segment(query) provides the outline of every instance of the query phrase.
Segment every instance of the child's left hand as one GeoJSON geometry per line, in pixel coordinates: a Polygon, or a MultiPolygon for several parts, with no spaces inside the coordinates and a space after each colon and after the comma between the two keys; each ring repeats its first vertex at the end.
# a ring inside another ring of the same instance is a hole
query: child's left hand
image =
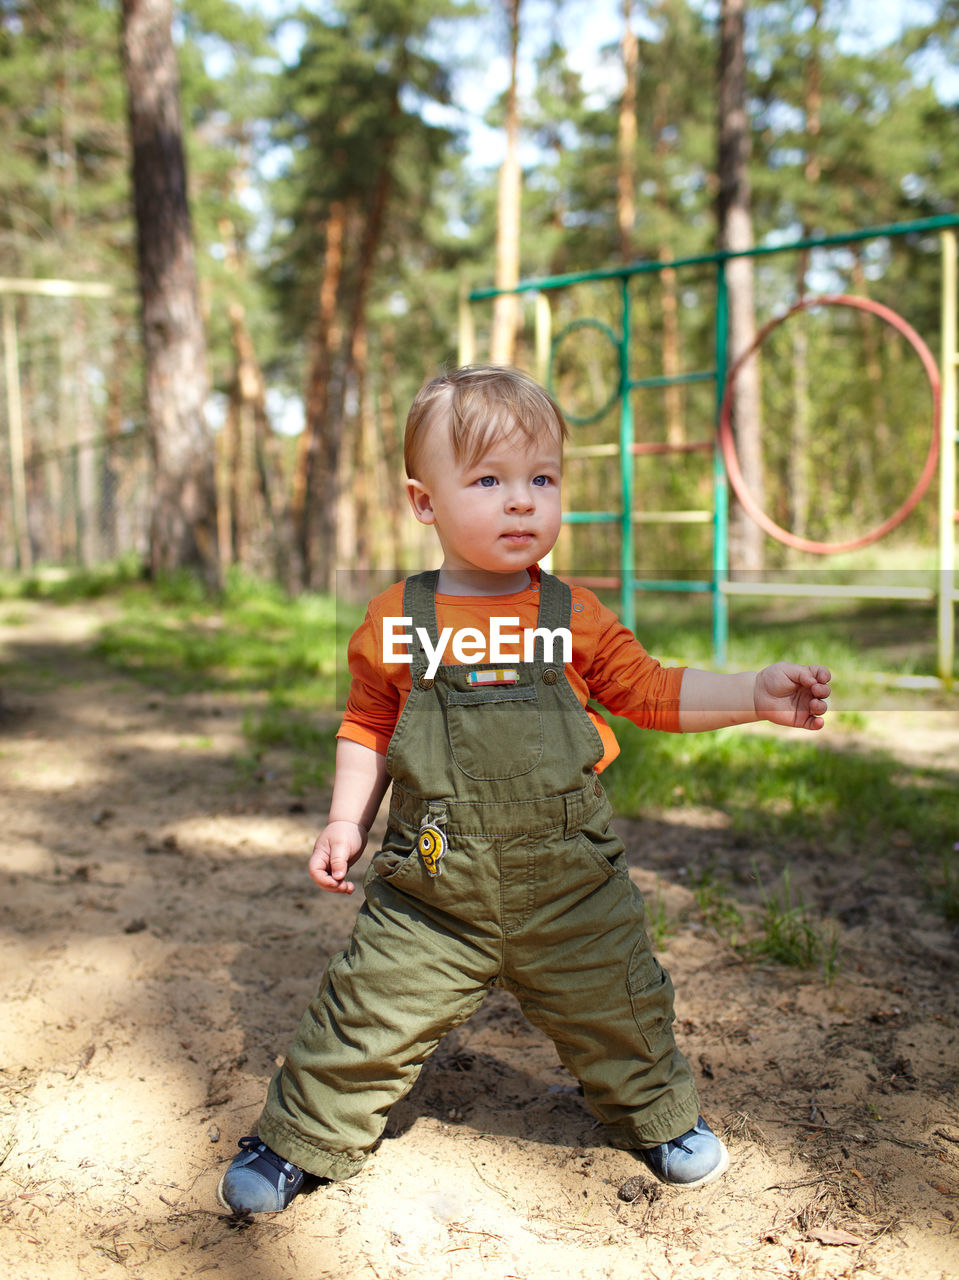
{"type": "Polygon", "coordinates": [[[831,672],[823,666],[805,666],[782,662],[764,668],[757,674],[754,689],[756,717],[789,727],[817,730],[823,728],[830,688],[831,672]]]}

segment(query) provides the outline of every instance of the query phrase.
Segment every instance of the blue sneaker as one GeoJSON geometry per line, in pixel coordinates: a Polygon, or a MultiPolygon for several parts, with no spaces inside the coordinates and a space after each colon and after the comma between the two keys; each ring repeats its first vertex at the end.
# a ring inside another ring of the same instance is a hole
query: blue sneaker
{"type": "Polygon", "coordinates": [[[729,1156],[726,1148],[700,1115],[695,1127],[677,1138],[648,1149],[639,1149],[638,1153],[657,1177],[667,1184],[686,1189],[702,1186],[721,1176],[729,1165],[729,1156]]]}
{"type": "Polygon", "coordinates": [[[304,1171],[284,1159],[255,1136],[239,1139],[240,1153],[234,1158],[219,1184],[217,1194],[220,1203],[234,1214],[249,1214],[284,1210],[302,1187],[305,1176],[304,1171]]]}

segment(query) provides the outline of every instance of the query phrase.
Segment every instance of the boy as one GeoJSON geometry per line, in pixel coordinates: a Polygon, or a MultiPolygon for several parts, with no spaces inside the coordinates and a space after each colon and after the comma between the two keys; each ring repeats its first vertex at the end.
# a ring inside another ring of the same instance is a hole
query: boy
{"type": "Polygon", "coordinates": [[[339,738],[329,822],[315,843],[308,870],[321,890],[352,894],[348,870],[361,854],[386,787],[393,784],[387,834],[365,880],[365,899],[348,950],[334,958],[270,1089],[256,1137],[247,1138],[220,1183],[220,1200],[236,1213],[284,1209],[302,1186],[305,1171],[335,1181],[357,1173],[383,1130],[390,1106],[406,1093],[441,1036],[470,1017],[494,982],[514,992],[529,1020],[549,1034],[614,1145],[635,1150],[660,1180],[684,1188],[710,1183],[728,1167],[727,1151],[702,1118],[692,1076],[672,1037],[672,985],[648,946],[643,900],[631,881],[598,774],[618,751],[611,730],[586,701],[591,698],[647,727],[676,731],[704,730],[761,719],[812,730],[822,728],[830,677],[826,668],[779,663],[760,672],[729,675],[661,667],[589,590],[571,589],[537,567],[560,532],[563,417],[544,389],[517,370],[475,366],[428,382],[413,402],[406,429],[407,493],[417,520],[435,527],[444,555],[440,571],[415,576],[376,597],[349,646],[351,689],[339,738]]]}

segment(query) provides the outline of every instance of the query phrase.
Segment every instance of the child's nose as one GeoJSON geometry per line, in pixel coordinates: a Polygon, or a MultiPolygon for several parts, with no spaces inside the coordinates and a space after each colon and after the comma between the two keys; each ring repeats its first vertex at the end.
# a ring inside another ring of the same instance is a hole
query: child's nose
{"type": "Polygon", "coordinates": [[[534,497],[531,491],[524,486],[518,486],[510,490],[507,499],[507,511],[529,511],[534,509],[535,505],[534,497]]]}

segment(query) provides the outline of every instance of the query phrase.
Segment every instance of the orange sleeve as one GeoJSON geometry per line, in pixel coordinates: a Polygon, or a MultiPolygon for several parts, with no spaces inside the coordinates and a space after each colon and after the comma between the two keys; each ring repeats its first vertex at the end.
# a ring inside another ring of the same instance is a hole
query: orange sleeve
{"type": "Polygon", "coordinates": [[[337,736],[357,742],[385,755],[409,688],[409,665],[387,666],[382,660],[382,628],[384,615],[400,615],[402,611],[402,583],[398,594],[395,587],[371,602],[363,622],[350,639],[348,650],[348,663],[351,676],[351,684],[344,714],[337,736]],[[401,688],[405,674],[405,691],[401,688]]]}
{"type": "Polygon", "coordinates": [[[665,667],[648,653],[632,632],[590,592],[578,589],[574,593],[574,611],[579,603],[579,624],[583,630],[586,665],[583,674],[591,696],[614,714],[629,718],[640,727],[679,733],[679,709],[681,685],[685,667],[665,667]]]}

